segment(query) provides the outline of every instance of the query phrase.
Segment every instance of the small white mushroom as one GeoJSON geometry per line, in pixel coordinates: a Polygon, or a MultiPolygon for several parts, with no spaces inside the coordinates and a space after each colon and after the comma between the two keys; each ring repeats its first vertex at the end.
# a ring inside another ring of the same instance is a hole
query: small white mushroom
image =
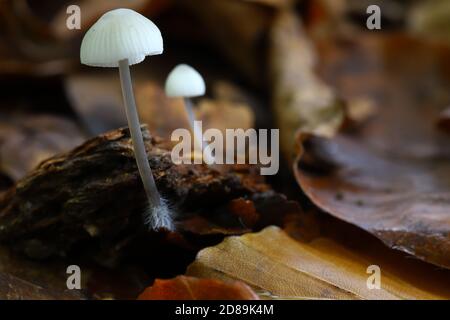
{"type": "Polygon", "coordinates": [[[206,89],[204,80],[200,73],[190,66],[185,64],[179,64],[170,72],[167,78],[165,87],[166,95],[169,97],[178,97],[191,98],[205,95],[206,89]]]}
{"type": "MultiPolygon", "coordinates": [[[[166,95],[169,97],[180,97],[184,98],[185,106],[191,128],[194,134],[194,141],[204,152],[202,132],[194,125],[195,121],[195,115],[191,98],[205,95],[206,88],[204,80],[200,73],[190,66],[185,64],[180,64],[173,69],[169,74],[166,81],[165,88],[166,95]]],[[[206,152],[203,153],[208,163],[214,163],[214,159],[206,152]]]]}
{"type": "Polygon", "coordinates": [[[87,32],[82,42],[80,53],[81,63],[91,66],[102,67],[118,67],[119,69],[125,108],[137,164],[139,171],[149,203],[149,210],[146,214],[146,221],[153,230],[163,228],[173,230],[173,224],[171,214],[166,202],[160,195],[157,189],[147,156],[134,97],[129,66],[143,61],[146,56],[161,54],[163,50],[163,42],[161,34],[157,26],[151,21],[135,11],[128,9],[117,9],[105,13],[87,32]]]}

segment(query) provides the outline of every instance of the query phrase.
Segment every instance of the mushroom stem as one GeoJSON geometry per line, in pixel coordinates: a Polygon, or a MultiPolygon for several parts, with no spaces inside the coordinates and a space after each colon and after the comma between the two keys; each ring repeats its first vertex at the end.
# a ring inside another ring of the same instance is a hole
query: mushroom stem
{"type": "Polygon", "coordinates": [[[195,114],[194,114],[192,101],[191,100],[190,98],[184,98],[185,105],[186,111],[187,112],[189,121],[192,128],[193,130],[194,128],[195,114]]]}
{"type": "Polygon", "coordinates": [[[194,135],[194,143],[199,146],[203,156],[205,156],[210,164],[214,163],[214,158],[210,157],[210,155],[206,153],[207,154],[204,153],[203,140],[202,133],[200,129],[194,125],[195,123],[195,115],[193,110],[193,106],[192,102],[190,98],[184,98],[185,106],[191,128],[194,135]]]}
{"type": "Polygon", "coordinates": [[[192,131],[194,135],[194,140],[197,145],[203,150],[203,147],[202,134],[195,126],[195,115],[193,110],[193,106],[192,102],[190,98],[184,98],[186,112],[187,112],[189,123],[191,127],[192,131]]]}
{"type": "Polygon", "coordinates": [[[152,172],[148,160],[144,142],[142,134],[133,91],[130,71],[128,58],[123,60],[119,61],[119,68],[122,90],[127,119],[132,141],[136,160],[138,168],[144,187],[146,194],[152,206],[160,206],[161,198],[156,186],[152,172]]]}

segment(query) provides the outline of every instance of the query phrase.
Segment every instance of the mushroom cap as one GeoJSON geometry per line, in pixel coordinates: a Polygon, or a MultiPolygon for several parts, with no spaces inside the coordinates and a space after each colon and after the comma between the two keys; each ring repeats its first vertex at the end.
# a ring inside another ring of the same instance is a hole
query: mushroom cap
{"type": "Polygon", "coordinates": [[[81,63],[86,65],[100,67],[118,67],[118,62],[127,58],[130,65],[136,64],[142,62],[146,56],[162,54],[163,50],[163,42],[160,30],[154,23],[142,15],[130,9],[115,9],[104,14],[86,33],[82,41],[80,53],[81,63]]]}
{"type": "Polygon", "coordinates": [[[206,88],[204,80],[200,73],[190,66],[185,64],[180,64],[173,69],[168,76],[165,86],[166,95],[169,97],[184,97],[188,98],[193,97],[202,96],[205,94],[206,88]]]}

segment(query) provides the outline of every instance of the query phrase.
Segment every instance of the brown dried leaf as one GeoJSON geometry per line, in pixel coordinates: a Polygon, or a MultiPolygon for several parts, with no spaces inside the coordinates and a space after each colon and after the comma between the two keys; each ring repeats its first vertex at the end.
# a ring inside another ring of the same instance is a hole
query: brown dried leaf
{"type": "Polygon", "coordinates": [[[306,135],[300,136],[300,157],[295,167],[297,179],[303,190],[317,206],[339,218],[363,228],[378,237],[390,247],[401,250],[443,267],[450,268],[450,150],[447,137],[436,130],[435,122],[442,109],[450,103],[448,88],[450,83],[449,48],[434,46],[400,36],[382,37],[363,37],[348,41],[329,42],[322,47],[324,61],[322,72],[329,81],[334,84],[346,99],[365,98],[375,102],[378,111],[372,120],[357,132],[342,134],[332,139],[327,139],[306,135]]]}
{"type": "MultiPolygon", "coordinates": [[[[282,230],[276,227],[269,227],[258,233],[245,235],[238,237],[228,237],[219,245],[202,250],[198,255],[196,260],[188,269],[187,274],[199,277],[240,280],[252,286],[264,297],[287,299],[406,299],[438,299],[449,298],[448,289],[445,283],[434,282],[434,290],[428,291],[405,280],[405,277],[392,274],[381,266],[381,290],[369,290],[367,286],[367,280],[369,276],[366,272],[368,266],[374,264],[363,255],[353,252],[330,238],[316,238],[310,242],[296,241],[290,237],[282,230]]],[[[373,263],[381,264],[379,260],[373,263]]],[[[397,268],[402,268],[400,263],[397,268]]]]}
{"type": "Polygon", "coordinates": [[[157,279],[153,285],[145,290],[138,298],[138,300],[259,300],[258,296],[254,293],[252,289],[245,284],[239,281],[227,282],[215,279],[200,279],[192,277],[183,276],[179,276],[170,280],[165,280],[157,279]]]}

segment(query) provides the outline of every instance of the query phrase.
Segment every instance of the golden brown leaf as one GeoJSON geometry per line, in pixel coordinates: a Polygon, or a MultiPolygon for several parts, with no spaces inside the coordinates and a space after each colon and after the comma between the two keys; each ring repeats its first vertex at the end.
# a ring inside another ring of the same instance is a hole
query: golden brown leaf
{"type": "Polygon", "coordinates": [[[187,274],[200,277],[241,280],[253,287],[264,296],[268,296],[274,298],[317,299],[430,299],[449,298],[447,283],[437,284],[434,291],[427,291],[401,277],[386,271],[380,261],[369,261],[363,255],[353,252],[340,244],[328,238],[317,238],[309,242],[303,242],[297,241],[290,237],[282,230],[277,227],[269,227],[260,232],[237,237],[228,237],[219,245],[202,250],[198,255],[196,260],[188,269],[187,274]],[[368,276],[367,267],[375,263],[381,264],[381,289],[370,290],[367,286],[368,276]]]}

